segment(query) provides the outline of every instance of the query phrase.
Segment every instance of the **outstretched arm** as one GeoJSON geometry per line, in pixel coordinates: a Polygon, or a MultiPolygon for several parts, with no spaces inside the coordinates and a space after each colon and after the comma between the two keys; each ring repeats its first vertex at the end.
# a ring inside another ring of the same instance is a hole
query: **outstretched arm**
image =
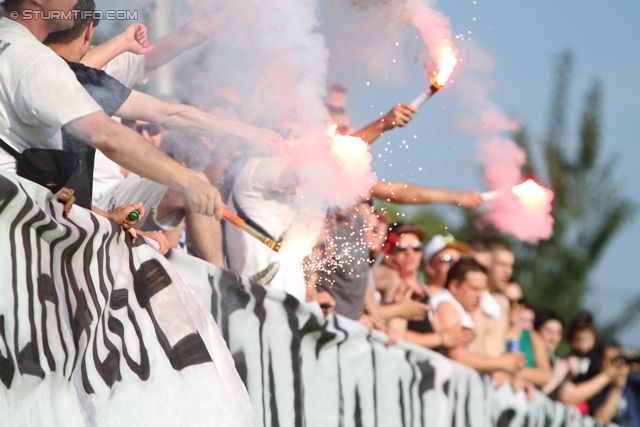
{"type": "Polygon", "coordinates": [[[382,118],[372,122],[362,129],[352,134],[352,136],[358,137],[370,145],[384,132],[388,131],[396,127],[396,126],[403,127],[412,120],[413,114],[418,113],[418,110],[410,104],[398,104],[388,113],[382,118]]]}
{"type": "Polygon", "coordinates": [[[195,212],[214,216],[220,220],[222,213],[222,203],[218,191],[213,187],[205,183],[193,173],[151,145],[138,133],[114,121],[101,110],[83,117],[73,120],[64,127],[75,136],[101,151],[110,159],[129,170],[143,177],[183,192],[195,212]]]}
{"type": "Polygon", "coordinates": [[[394,203],[405,204],[423,204],[446,203],[455,204],[466,209],[474,209],[481,205],[483,201],[481,195],[475,191],[459,191],[438,189],[430,188],[412,184],[402,183],[377,182],[370,191],[371,197],[394,203]]]}
{"type": "Polygon", "coordinates": [[[84,65],[98,69],[102,69],[106,64],[122,53],[129,52],[139,55],[144,55],[149,53],[155,48],[148,43],[147,32],[147,28],[142,24],[132,23],[121,33],[107,41],[90,49],[80,61],[84,65]]]}
{"type": "Polygon", "coordinates": [[[185,105],[163,102],[149,95],[133,90],[129,97],[116,113],[117,116],[122,118],[140,120],[161,125],[167,129],[175,129],[202,136],[223,135],[231,135],[244,138],[267,148],[282,139],[278,134],[270,130],[259,128],[234,120],[212,115],[196,108],[185,105]]]}
{"type": "Polygon", "coordinates": [[[154,42],[155,49],[145,57],[145,74],[146,74],[166,64],[184,52],[189,50],[201,44],[214,36],[219,27],[219,16],[218,12],[212,12],[201,16],[192,20],[175,32],[159,39],[154,42]]]}

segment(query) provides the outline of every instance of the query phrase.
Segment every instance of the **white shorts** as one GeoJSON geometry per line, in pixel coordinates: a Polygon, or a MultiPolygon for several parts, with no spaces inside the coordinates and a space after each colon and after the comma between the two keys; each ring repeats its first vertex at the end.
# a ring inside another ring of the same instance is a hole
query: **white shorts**
{"type": "Polygon", "coordinates": [[[135,228],[144,231],[171,230],[178,226],[183,219],[183,215],[178,211],[167,216],[159,220],[156,217],[158,207],[164,196],[168,188],[153,181],[140,177],[133,173],[129,173],[126,178],[111,187],[104,193],[100,199],[94,201],[94,205],[100,209],[106,211],[110,211],[121,205],[132,204],[140,202],[144,203],[145,213],[144,217],[135,228]]]}

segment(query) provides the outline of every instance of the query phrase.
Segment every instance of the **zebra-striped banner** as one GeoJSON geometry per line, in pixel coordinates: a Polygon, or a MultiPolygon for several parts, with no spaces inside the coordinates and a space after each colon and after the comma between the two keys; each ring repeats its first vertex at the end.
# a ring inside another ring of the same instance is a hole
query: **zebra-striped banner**
{"type": "Polygon", "coordinates": [[[248,396],[213,318],[164,257],[140,240],[135,246],[120,227],[79,207],[74,207],[67,219],[62,216],[62,205],[45,189],[8,173],[1,173],[0,179],[0,250],[0,426],[253,426],[257,424],[248,396]]]}
{"type": "Polygon", "coordinates": [[[438,353],[403,342],[389,348],[385,347],[386,336],[374,333],[370,338],[366,328],[359,323],[334,315],[325,323],[318,305],[302,303],[281,291],[253,284],[235,275],[183,254],[171,253],[169,259],[184,279],[211,310],[231,351],[238,370],[247,387],[258,419],[264,427],[353,427],[489,427],[548,427],[597,426],[593,418],[583,418],[577,410],[553,401],[539,393],[530,403],[523,392],[514,395],[509,384],[496,391],[490,380],[438,353]]]}
{"type": "Polygon", "coordinates": [[[6,173],[0,175],[0,242],[0,328],[0,426],[264,426],[469,427],[500,426],[565,427],[594,425],[593,420],[580,417],[577,411],[539,396],[532,402],[505,387],[497,391],[477,373],[430,351],[404,343],[386,349],[383,335],[370,336],[361,324],[336,316],[325,322],[317,305],[303,304],[281,291],[265,288],[192,257],[172,252],[167,260],[141,241],[133,245],[119,226],[76,206],[67,219],[62,216],[62,208],[45,189],[6,173]]]}

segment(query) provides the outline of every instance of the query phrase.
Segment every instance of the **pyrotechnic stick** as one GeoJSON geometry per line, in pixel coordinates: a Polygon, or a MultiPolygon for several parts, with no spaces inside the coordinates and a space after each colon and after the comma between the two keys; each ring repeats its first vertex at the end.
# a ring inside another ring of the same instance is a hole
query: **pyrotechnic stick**
{"type": "Polygon", "coordinates": [[[136,210],[134,210],[127,215],[127,220],[132,223],[136,223],[139,221],[140,217],[140,213],[136,210]]]}
{"type": "Polygon", "coordinates": [[[425,91],[418,96],[418,97],[410,104],[416,108],[417,108],[421,107],[426,101],[438,91],[442,88],[434,83],[430,87],[430,88],[425,91]]]}
{"type": "Polygon", "coordinates": [[[277,242],[261,233],[257,230],[249,225],[243,220],[237,216],[229,212],[227,208],[223,208],[223,213],[222,218],[256,239],[274,251],[279,252],[281,248],[281,243],[277,242]]]}
{"type": "Polygon", "coordinates": [[[481,195],[483,199],[484,202],[490,201],[495,199],[502,195],[503,191],[501,190],[493,190],[495,191],[490,191],[482,193],[481,195]]]}

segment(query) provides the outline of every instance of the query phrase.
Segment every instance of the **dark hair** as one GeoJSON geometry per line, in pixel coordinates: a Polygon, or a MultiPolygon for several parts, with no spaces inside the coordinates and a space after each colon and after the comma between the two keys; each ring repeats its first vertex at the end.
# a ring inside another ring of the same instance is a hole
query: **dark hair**
{"type": "Polygon", "coordinates": [[[590,312],[586,311],[581,311],[571,320],[568,326],[567,334],[567,338],[570,342],[578,332],[590,330],[596,335],[596,329],[594,323],[593,316],[590,312]]]}
{"type": "Polygon", "coordinates": [[[15,11],[19,11],[20,7],[24,1],[25,0],[6,0],[1,4],[3,11],[10,12],[15,11]]]}
{"type": "Polygon", "coordinates": [[[491,239],[486,242],[487,248],[489,251],[494,252],[498,250],[509,251],[507,252],[512,252],[512,250],[509,244],[504,241],[496,239],[491,239]]]}
{"type": "Polygon", "coordinates": [[[560,322],[563,328],[565,328],[565,324],[563,319],[556,311],[549,309],[542,309],[537,311],[535,315],[534,328],[537,332],[546,322],[554,320],[560,322]]]}
{"type": "Polygon", "coordinates": [[[486,241],[482,240],[472,240],[468,242],[468,243],[472,250],[477,253],[485,253],[489,251],[489,249],[486,241]]]}
{"type": "MultiPolygon", "coordinates": [[[[46,45],[53,44],[68,44],[76,40],[84,33],[91,22],[95,24],[93,15],[88,13],[78,13],[75,18],[73,27],[67,30],[60,31],[49,34],[43,43],[46,45]]],[[[95,11],[96,7],[94,0],[78,0],[78,2],[73,9],[83,12],[91,12],[95,11]]]]}
{"type": "Polygon", "coordinates": [[[452,266],[449,270],[446,281],[446,288],[448,289],[451,282],[455,280],[459,283],[461,283],[466,279],[467,273],[472,272],[480,272],[487,275],[487,269],[479,263],[473,258],[462,258],[452,266]]]}

